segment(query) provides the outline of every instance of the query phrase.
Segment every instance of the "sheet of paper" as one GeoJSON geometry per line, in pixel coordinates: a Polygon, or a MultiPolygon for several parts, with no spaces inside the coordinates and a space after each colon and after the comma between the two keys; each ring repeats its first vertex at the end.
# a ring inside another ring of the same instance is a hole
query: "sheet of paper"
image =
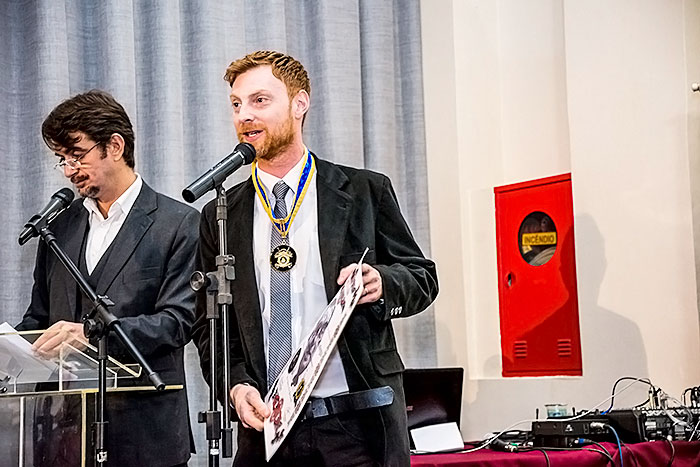
{"type": "Polygon", "coordinates": [[[41,382],[50,381],[52,376],[58,372],[58,365],[54,362],[42,359],[34,355],[30,343],[20,335],[16,334],[16,330],[6,322],[0,324],[0,375],[4,376],[8,376],[21,382],[41,382]]]}
{"type": "Polygon", "coordinates": [[[266,457],[268,462],[281,444],[293,426],[313,389],[346,323],[363,292],[362,269],[363,256],[356,268],[321,314],[310,334],[302,340],[302,345],[294,351],[285,368],[276,379],[266,397],[265,401],[270,409],[272,415],[264,421],[264,430],[266,457]]]}
{"type": "Polygon", "coordinates": [[[455,422],[447,422],[449,423],[436,424],[410,430],[411,436],[413,440],[416,450],[420,452],[435,452],[463,450],[464,444],[461,434],[455,422]]]}

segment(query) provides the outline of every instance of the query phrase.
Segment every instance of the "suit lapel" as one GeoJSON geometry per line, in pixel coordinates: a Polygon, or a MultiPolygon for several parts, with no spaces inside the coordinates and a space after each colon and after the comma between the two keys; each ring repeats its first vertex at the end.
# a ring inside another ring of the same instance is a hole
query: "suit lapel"
{"type": "Polygon", "coordinates": [[[259,381],[266,381],[266,375],[267,371],[264,348],[262,319],[258,293],[253,252],[253,220],[255,193],[252,180],[248,179],[241,189],[232,194],[228,201],[228,212],[237,212],[236,216],[229,216],[229,221],[227,225],[228,253],[235,256],[235,279],[232,283],[232,290],[234,309],[243,342],[259,381]]]}
{"type": "Polygon", "coordinates": [[[337,289],[336,281],[339,268],[339,260],[348,227],[350,208],[352,201],[351,196],[343,190],[348,181],[347,176],[336,166],[316,158],[317,173],[318,225],[319,244],[325,287],[328,300],[332,299],[337,289]]]}
{"type": "MultiPolygon", "coordinates": [[[[77,266],[85,259],[80,258],[81,246],[87,234],[88,213],[84,208],[80,199],[74,210],[70,215],[72,217],[64,224],[71,227],[73,234],[61,236],[66,239],[64,244],[58,243],[64,252],[73,262],[77,266]]],[[[76,309],[77,294],[82,293],[79,289],[74,279],[62,264],[56,264],[55,266],[60,272],[60,278],[61,276],[67,285],[62,289],[66,291],[67,306],[65,309],[66,315],[60,318],[73,321],[76,309]]],[[[64,311],[63,307],[55,306],[57,310],[64,311]]],[[[60,290],[57,286],[56,290],[60,290]]]]}
{"type": "MultiPolygon", "coordinates": [[[[339,263],[341,254],[349,225],[350,214],[353,198],[346,190],[349,180],[343,171],[333,164],[317,159],[318,219],[319,246],[327,298],[331,300],[338,288],[336,281],[339,270],[339,263]]],[[[337,345],[351,390],[361,387],[353,383],[359,379],[353,376],[359,371],[352,357],[343,332],[340,336],[337,345]]]]}
{"type": "Polygon", "coordinates": [[[97,294],[106,292],[129,260],[144,235],[153,223],[150,213],[157,209],[156,193],[144,182],[140,192],[125,221],[112,243],[113,248],[109,255],[104,255],[100,261],[108,261],[98,281],[96,288],[97,294]]]}

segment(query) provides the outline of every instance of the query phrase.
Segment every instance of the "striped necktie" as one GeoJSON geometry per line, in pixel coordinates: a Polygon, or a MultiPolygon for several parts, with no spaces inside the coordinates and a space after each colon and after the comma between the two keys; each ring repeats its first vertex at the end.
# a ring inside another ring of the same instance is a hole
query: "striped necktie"
{"type": "MultiPolygon", "coordinates": [[[[291,356],[292,348],[291,323],[291,301],[290,270],[281,271],[271,268],[270,275],[270,320],[268,346],[268,389],[291,356]]],[[[285,201],[285,197],[290,188],[282,180],[274,185],[272,192],[275,198],[274,217],[278,219],[287,217],[287,209],[285,201]]],[[[271,240],[270,245],[271,251],[279,245],[287,243],[277,229],[273,226],[271,230],[271,240]]]]}

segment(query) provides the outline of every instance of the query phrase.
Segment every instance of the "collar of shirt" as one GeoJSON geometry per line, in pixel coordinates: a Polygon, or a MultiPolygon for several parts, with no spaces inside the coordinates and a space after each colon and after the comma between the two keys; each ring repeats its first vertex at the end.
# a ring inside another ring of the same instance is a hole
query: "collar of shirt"
{"type": "MultiPolygon", "coordinates": [[[[293,200],[298,188],[299,180],[307,159],[305,151],[305,155],[301,157],[299,161],[289,170],[285,176],[281,179],[258,168],[258,175],[260,180],[267,190],[266,196],[272,201],[273,197],[271,193],[272,189],[276,183],[282,179],[290,188],[285,199],[289,207],[289,194],[291,193],[292,197],[290,198],[293,200]]],[[[271,209],[274,209],[274,205],[270,205],[271,209]]]]}
{"type": "Polygon", "coordinates": [[[116,218],[120,216],[116,215],[121,212],[124,215],[128,215],[136,200],[141,190],[143,183],[142,179],[138,173],[136,175],[136,179],[117,199],[110,207],[107,218],[104,217],[100,211],[95,200],[91,198],[85,198],[83,201],[83,205],[90,215],[90,222],[94,219],[101,221],[115,217],[116,218]]]}

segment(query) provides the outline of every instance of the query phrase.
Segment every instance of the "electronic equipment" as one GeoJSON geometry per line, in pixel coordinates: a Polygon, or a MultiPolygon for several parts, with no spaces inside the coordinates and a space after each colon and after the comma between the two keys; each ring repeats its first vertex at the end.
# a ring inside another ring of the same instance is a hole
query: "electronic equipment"
{"type": "Polygon", "coordinates": [[[582,438],[599,442],[605,441],[616,442],[616,438],[609,426],[614,428],[623,443],[633,443],[664,439],[679,440],[700,439],[700,407],[671,407],[663,409],[635,409],[615,410],[605,413],[591,413],[575,419],[569,418],[539,420],[532,423],[532,434],[534,445],[540,447],[572,447],[582,438]]]}
{"type": "Polygon", "coordinates": [[[700,439],[700,408],[694,407],[672,407],[664,409],[648,409],[628,411],[612,411],[611,415],[615,421],[623,427],[626,420],[628,424],[631,417],[638,419],[643,424],[644,434],[642,441],[648,441],[661,439],[684,440],[700,439]]]}
{"type": "Polygon", "coordinates": [[[403,374],[403,381],[409,430],[429,425],[450,422],[456,422],[458,428],[460,423],[464,368],[424,368],[422,369],[406,369],[403,374]]]}
{"type": "Polygon", "coordinates": [[[604,425],[608,423],[607,419],[599,417],[595,418],[582,418],[574,420],[563,419],[561,420],[553,419],[539,420],[532,423],[532,431],[533,445],[537,447],[553,447],[557,448],[574,446],[579,438],[583,438],[598,441],[608,441],[611,436],[614,441],[614,436],[604,425]]]}

